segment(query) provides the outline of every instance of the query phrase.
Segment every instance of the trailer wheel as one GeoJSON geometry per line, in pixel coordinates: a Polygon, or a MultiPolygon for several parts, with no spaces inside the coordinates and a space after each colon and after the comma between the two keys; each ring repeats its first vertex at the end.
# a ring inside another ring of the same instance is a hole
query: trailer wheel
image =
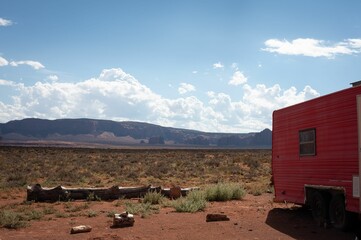
{"type": "Polygon", "coordinates": [[[346,212],[344,195],[338,194],[334,196],[333,197],[330,203],[329,211],[330,219],[332,224],[335,228],[345,230],[348,226],[349,221],[348,213],[346,212]]]}
{"type": "Polygon", "coordinates": [[[328,205],[326,200],[324,196],[318,191],[313,191],[311,197],[310,201],[311,209],[313,217],[319,226],[323,226],[327,221],[328,215],[328,205]]]}

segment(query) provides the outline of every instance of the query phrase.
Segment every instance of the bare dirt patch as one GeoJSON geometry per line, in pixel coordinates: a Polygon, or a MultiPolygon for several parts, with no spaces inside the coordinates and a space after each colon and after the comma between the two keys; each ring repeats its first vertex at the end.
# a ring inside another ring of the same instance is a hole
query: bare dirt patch
{"type": "MultiPolygon", "coordinates": [[[[346,233],[333,229],[327,229],[316,226],[309,211],[293,205],[277,204],[272,202],[272,194],[263,194],[259,196],[248,195],[242,201],[214,202],[209,203],[205,211],[194,213],[176,213],[173,208],[161,208],[159,213],[145,217],[135,216],[135,223],[133,227],[123,228],[111,228],[112,218],[106,215],[110,212],[115,211],[119,212],[124,211],[124,205],[117,201],[105,202],[90,202],[88,208],[82,210],[82,214],[78,214],[72,210],[66,213],[75,215],[64,217],[55,217],[55,215],[46,215],[42,220],[30,222],[30,226],[14,230],[0,228],[0,240],[15,239],[62,239],[91,239],[95,240],[116,239],[128,240],[135,239],[240,239],[328,239],[354,239],[354,235],[350,232],[346,233]],[[231,221],[217,222],[206,222],[207,213],[220,213],[228,216],[231,221]],[[90,225],[93,229],[90,233],[70,234],[71,227],[78,225],[90,225]],[[94,212],[95,216],[86,215],[90,212],[94,212]]],[[[35,209],[51,206],[58,210],[64,209],[66,204],[73,208],[77,206],[84,206],[87,202],[80,201],[69,203],[32,203],[31,207],[35,209]]],[[[24,195],[16,198],[16,203],[22,204],[24,195]]],[[[8,200],[1,199],[1,205],[6,205],[8,200]]],[[[10,202],[14,205],[14,199],[10,202]]]]}

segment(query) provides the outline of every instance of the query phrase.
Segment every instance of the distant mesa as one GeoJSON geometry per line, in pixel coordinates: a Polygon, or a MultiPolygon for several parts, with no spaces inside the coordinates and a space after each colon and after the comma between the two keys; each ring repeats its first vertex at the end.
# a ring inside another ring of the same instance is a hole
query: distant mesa
{"type": "Polygon", "coordinates": [[[259,148],[270,149],[272,144],[272,132],[268,129],[254,133],[212,133],[178,128],[164,127],[158,125],[140,122],[125,121],[121,122],[106,120],[84,119],[65,119],[49,120],[43,119],[30,118],[26,119],[10,121],[6,123],[0,124],[0,140],[2,145],[7,144],[20,144],[51,143],[54,145],[65,144],[85,145],[100,144],[114,146],[131,145],[138,146],[160,145],[174,147],[207,147],[230,148],[259,148]]]}

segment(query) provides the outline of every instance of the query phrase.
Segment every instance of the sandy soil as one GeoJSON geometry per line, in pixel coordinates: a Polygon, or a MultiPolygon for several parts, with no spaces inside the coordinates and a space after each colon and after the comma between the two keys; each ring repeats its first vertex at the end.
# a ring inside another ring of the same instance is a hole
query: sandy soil
{"type": "MultiPolygon", "coordinates": [[[[124,210],[122,206],[116,208],[114,202],[91,202],[91,209],[100,213],[95,217],[80,216],[82,217],[54,218],[38,221],[31,221],[30,226],[16,230],[0,228],[0,240],[17,239],[59,239],[63,240],[70,239],[83,239],[100,240],[111,239],[115,240],[152,239],[205,239],[209,240],[216,239],[270,239],[303,239],[312,240],[321,239],[336,240],[340,239],[351,240],[355,239],[353,232],[343,232],[335,229],[319,227],[313,221],[310,211],[290,204],[277,204],[272,201],[272,194],[264,194],[260,196],[247,195],[243,201],[220,202],[210,203],[204,212],[192,213],[178,213],[170,208],[162,208],[159,214],[154,214],[144,218],[135,215],[135,226],[126,228],[111,228],[112,220],[105,212],[116,209],[120,212],[124,210]],[[231,221],[215,222],[206,222],[207,213],[219,213],[226,214],[231,221]],[[70,234],[71,227],[79,225],[92,225],[92,231],[88,233],[70,234]]],[[[0,199],[0,206],[11,202],[22,202],[24,198],[19,196],[14,200],[0,199]]],[[[45,203],[54,205],[56,203],[45,203]]]]}

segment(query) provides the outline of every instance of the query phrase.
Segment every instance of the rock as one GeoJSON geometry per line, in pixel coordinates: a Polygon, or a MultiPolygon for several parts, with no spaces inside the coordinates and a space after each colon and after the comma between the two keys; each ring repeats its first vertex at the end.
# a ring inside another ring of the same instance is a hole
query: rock
{"type": "Polygon", "coordinates": [[[72,227],[71,230],[71,234],[81,233],[90,232],[92,229],[92,227],[88,225],[80,225],[78,226],[72,227]]]}
{"type": "Polygon", "coordinates": [[[113,224],[112,227],[115,228],[130,227],[134,225],[135,220],[133,215],[128,213],[129,212],[124,212],[120,214],[114,214],[113,220],[113,224]]]}
{"type": "Polygon", "coordinates": [[[220,214],[207,214],[206,218],[206,222],[221,221],[227,221],[231,220],[226,216],[228,215],[220,214]]]}

